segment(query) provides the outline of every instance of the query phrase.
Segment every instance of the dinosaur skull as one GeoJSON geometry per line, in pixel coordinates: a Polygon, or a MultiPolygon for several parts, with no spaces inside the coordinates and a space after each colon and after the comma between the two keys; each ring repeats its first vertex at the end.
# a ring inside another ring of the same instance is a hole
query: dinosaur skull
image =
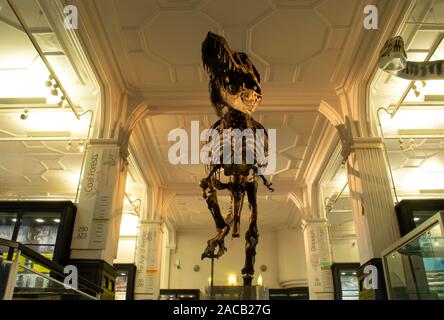
{"type": "Polygon", "coordinates": [[[390,73],[395,74],[399,71],[403,70],[407,64],[407,58],[406,53],[404,47],[404,40],[398,36],[391,39],[387,40],[380,54],[380,58],[378,63],[378,67],[390,73]]]}
{"type": "Polygon", "coordinates": [[[258,72],[246,54],[241,52],[233,52],[229,47],[226,41],[223,37],[217,35],[209,32],[206,38],[202,44],[202,56],[203,64],[210,78],[210,82],[211,100],[219,116],[221,116],[223,107],[235,109],[245,114],[250,115],[254,112],[259,105],[262,98],[260,84],[260,77],[258,72]]]}

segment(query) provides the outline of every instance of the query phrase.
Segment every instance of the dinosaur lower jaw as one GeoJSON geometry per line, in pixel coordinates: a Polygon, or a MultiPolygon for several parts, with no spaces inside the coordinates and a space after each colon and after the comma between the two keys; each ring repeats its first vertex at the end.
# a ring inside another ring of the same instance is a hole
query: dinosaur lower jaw
{"type": "Polygon", "coordinates": [[[221,89],[220,94],[224,103],[228,106],[245,114],[249,115],[253,114],[259,105],[261,101],[262,97],[258,94],[252,90],[245,90],[235,95],[232,95],[221,89]]]}
{"type": "Polygon", "coordinates": [[[378,67],[387,72],[395,75],[399,72],[406,68],[407,64],[407,60],[405,56],[404,56],[400,53],[394,53],[388,56],[381,57],[378,63],[378,67]]]}

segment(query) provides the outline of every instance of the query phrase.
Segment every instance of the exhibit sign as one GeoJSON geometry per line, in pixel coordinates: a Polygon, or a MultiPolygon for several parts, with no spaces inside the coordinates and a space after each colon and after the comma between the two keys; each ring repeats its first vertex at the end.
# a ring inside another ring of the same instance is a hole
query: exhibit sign
{"type": "Polygon", "coordinates": [[[160,251],[159,249],[161,237],[160,222],[142,222],[140,226],[140,232],[137,245],[137,259],[136,263],[137,267],[136,275],[135,294],[142,298],[157,299],[159,292],[160,279],[159,274],[160,251]]]}
{"type": "Polygon", "coordinates": [[[81,186],[79,193],[77,216],[73,236],[71,249],[105,249],[106,245],[106,238],[112,214],[113,194],[118,177],[119,163],[119,154],[120,150],[117,145],[92,145],[87,150],[83,173],[82,172],[81,186]]]}
{"type": "Polygon", "coordinates": [[[312,292],[316,294],[318,299],[334,299],[333,291],[334,292],[331,268],[331,262],[328,237],[328,230],[324,221],[318,222],[311,222],[306,225],[308,239],[307,243],[310,260],[310,272],[314,275],[311,277],[311,288],[313,288],[312,292]]]}

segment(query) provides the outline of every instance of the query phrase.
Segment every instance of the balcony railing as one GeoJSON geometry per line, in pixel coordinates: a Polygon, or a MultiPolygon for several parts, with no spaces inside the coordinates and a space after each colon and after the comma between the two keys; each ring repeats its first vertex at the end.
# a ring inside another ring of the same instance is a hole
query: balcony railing
{"type": "Polygon", "coordinates": [[[76,289],[63,281],[67,275],[64,271],[64,267],[46,258],[28,247],[17,242],[3,239],[0,238],[0,297],[4,300],[98,300],[103,291],[100,287],[86,279],[78,276],[76,289]]]}

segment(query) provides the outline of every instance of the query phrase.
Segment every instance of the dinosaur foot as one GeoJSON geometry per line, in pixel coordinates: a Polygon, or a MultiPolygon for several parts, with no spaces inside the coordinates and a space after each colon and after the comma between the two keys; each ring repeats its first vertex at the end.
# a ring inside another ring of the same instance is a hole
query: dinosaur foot
{"type": "Polygon", "coordinates": [[[205,259],[206,258],[211,258],[209,259],[215,258],[217,259],[223,255],[227,250],[225,246],[223,241],[219,241],[211,240],[208,243],[207,247],[204,251],[201,256],[201,260],[205,259]],[[218,249],[217,253],[215,253],[216,246],[218,249]]]}

